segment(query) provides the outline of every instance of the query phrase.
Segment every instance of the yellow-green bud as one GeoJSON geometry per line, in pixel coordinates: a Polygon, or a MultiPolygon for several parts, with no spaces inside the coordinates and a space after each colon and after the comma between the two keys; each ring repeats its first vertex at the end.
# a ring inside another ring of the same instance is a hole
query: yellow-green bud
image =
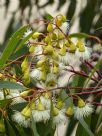
{"type": "Polygon", "coordinates": [[[25,116],[26,113],[29,108],[28,104],[21,112],[21,114],[25,116]]]}
{"type": "Polygon", "coordinates": [[[53,47],[50,45],[46,46],[46,47],[44,51],[44,53],[47,53],[48,55],[52,55],[53,51],[53,47]]]}
{"type": "Polygon", "coordinates": [[[5,127],[4,120],[2,119],[0,119],[0,133],[4,133],[5,131],[5,127]]]}
{"type": "Polygon", "coordinates": [[[50,32],[53,30],[53,27],[51,23],[49,23],[47,27],[47,31],[50,32]]]}
{"type": "Polygon", "coordinates": [[[30,90],[26,91],[24,91],[20,93],[20,96],[23,97],[27,96],[29,94],[30,90]]]}
{"type": "Polygon", "coordinates": [[[66,113],[67,116],[70,117],[74,114],[74,110],[73,107],[68,107],[65,113],[66,113]]]}
{"type": "Polygon", "coordinates": [[[80,97],[78,100],[78,107],[81,108],[85,107],[85,103],[80,97]]]}
{"type": "Polygon", "coordinates": [[[36,106],[34,102],[32,102],[31,105],[31,109],[35,110],[36,108],[36,106]]]}
{"type": "Polygon", "coordinates": [[[60,40],[64,38],[64,34],[63,33],[59,31],[58,34],[58,39],[60,40]]]}
{"type": "Polygon", "coordinates": [[[68,50],[72,53],[74,53],[76,51],[76,47],[74,43],[71,43],[69,49],[71,50],[68,50]]]}
{"type": "Polygon", "coordinates": [[[21,65],[22,70],[23,72],[27,70],[26,69],[28,68],[28,63],[27,58],[25,58],[21,65]]]}
{"type": "Polygon", "coordinates": [[[44,64],[45,60],[44,58],[43,60],[39,60],[37,63],[37,67],[40,67],[44,64]]]}
{"type": "Polygon", "coordinates": [[[47,35],[44,40],[46,43],[50,43],[51,41],[51,37],[48,35],[47,35]]]}
{"type": "Polygon", "coordinates": [[[45,71],[42,71],[41,75],[40,80],[45,81],[46,81],[47,75],[45,71]]]}
{"type": "Polygon", "coordinates": [[[53,32],[51,36],[52,40],[57,40],[57,35],[54,33],[53,32]]]}
{"type": "Polygon", "coordinates": [[[66,47],[70,47],[70,43],[67,41],[69,40],[65,41],[65,45],[66,47]]]}
{"type": "Polygon", "coordinates": [[[59,72],[59,67],[54,65],[53,69],[53,73],[56,74],[59,72]]]}
{"type": "Polygon", "coordinates": [[[66,20],[66,16],[62,15],[62,21],[65,22],[66,20]]]}
{"type": "Polygon", "coordinates": [[[37,106],[37,110],[42,111],[44,111],[45,110],[44,105],[40,102],[42,101],[40,101],[37,106]]]}
{"type": "Polygon", "coordinates": [[[59,109],[61,109],[62,108],[64,104],[62,100],[59,100],[57,103],[56,107],[59,109]]]}
{"type": "Polygon", "coordinates": [[[51,93],[49,92],[47,92],[42,95],[47,99],[49,99],[51,95],[51,93]]]}
{"type": "Polygon", "coordinates": [[[66,54],[66,47],[62,47],[60,50],[59,54],[62,56],[65,56],[66,54]]]}
{"type": "Polygon", "coordinates": [[[57,116],[59,114],[59,110],[55,107],[53,107],[52,112],[53,110],[52,114],[53,112],[53,116],[57,116]]]}
{"type": "Polygon", "coordinates": [[[31,53],[34,53],[35,49],[35,46],[31,46],[29,49],[30,54],[31,53]]]}
{"type": "Polygon", "coordinates": [[[33,40],[34,39],[35,39],[39,37],[41,34],[42,36],[42,33],[36,32],[32,35],[33,40]]]}

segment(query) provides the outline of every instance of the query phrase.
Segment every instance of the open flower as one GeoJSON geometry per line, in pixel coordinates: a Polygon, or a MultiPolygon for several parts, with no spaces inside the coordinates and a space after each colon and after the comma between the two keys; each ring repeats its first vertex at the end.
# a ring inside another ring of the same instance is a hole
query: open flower
{"type": "Polygon", "coordinates": [[[45,122],[50,119],[50,110],[45,109],[45,108],[41,101],[37,104],[37,109],[32,110],[32,115],[34,119],[35,122],[45,122]]]}
{"type": "Polygon", "coordinates": [[[28,118],[23,115],[22,114],[22,113],[18,111],[14,111],[16,112],[12,115],[12,120],[19,124],[20,125],[27,128],[28,127],[30,126],[30,118],[28,118]]]}
{"type": "Polygon", "coordinates": [[[67,117],[65,115],[65,109],[63,109],[59,110],[58,108],[54,107],[53,110],[53,125],[56,126],[63,123],[66,123],[67,119],[67,117]]]}
{"type": "Polygon", "coordinates": [[[87,103],[86,103],[81,99],[79,99],[78,106],[76,107],[74,107],[74,117],[78,119],[88,116],[93,112],[93,106],[91,104],[87,103]]]}

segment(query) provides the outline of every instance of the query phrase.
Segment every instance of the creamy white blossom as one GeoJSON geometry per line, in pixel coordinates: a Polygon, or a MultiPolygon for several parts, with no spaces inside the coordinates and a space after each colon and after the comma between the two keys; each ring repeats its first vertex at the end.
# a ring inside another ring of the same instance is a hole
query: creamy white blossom
{"type": "Polygon", "coordinates": [[[50,110],[41,110],[43,111],[37,110],[32,110],[32,115],[34,119],[35,122],[45,122],[50,119],[50,110]]]}
{"type": "Polygon", "coordinates": [[[50,109],[51,105],[51,100],[47,98],[46,98],[43,96],[41,96],[40,99],[42,103],[45,107],[46,109],[50,109]]]}
{"type": "Polygon", "coordinates": [[[89,47],[85,47],[85,51],[81,52],[80,53],[79,49],[76,50],[75,55],[76,56],[79,58],[83,58],[81,59],[86,60],[90,59],[91,55],[91,49],[89,47]]]}
{"type": "Polygon", "coordinates": [[[30,118],[28,118],[22,115],[21,112],[17,111],[15,111],[15,112],[12,116],[12,120],[19,124],[20,125],[27,128],[28,127],[30,127],[30,118]]]}
{"type": "Polygon", "coordinates": [[[39,80],[40,80],[41,76],[41,72],[42,73],[40,70],[36,69],[35,69],[31,71],[30,75],[31,77],[36,79],[39,80]]]}
{"type": "Polygon", "coordinates": [[[65,115],[65,109],[61,109],[61,111],[60,109],[58,115],[54,116],[53,117],[53,125],[55,125],[55,126],[60,124],[68,122],[67,121],[67,117],[65,115]]]}
{"type": "Polygon", "coordinates": [[[19,103],[22,103],[27,101],[21,97],[15,97],[17,98],[13,98],[11,104],[12,105],[19,103]]]}
{"type": "Polygon", "coordinates": [[[93,106],[91,104],[87,103],[86,103],[84,107],[78,108],[80,107],[74,107],[74,117],[78,119],[88,116],[93,112],[93,106]]]}

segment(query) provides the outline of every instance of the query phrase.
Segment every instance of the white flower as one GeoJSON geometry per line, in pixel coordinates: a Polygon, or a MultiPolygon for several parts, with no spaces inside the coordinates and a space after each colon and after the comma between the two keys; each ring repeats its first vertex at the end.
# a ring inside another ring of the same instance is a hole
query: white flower
{"type": "Polygon", "coordinates": [[[30,118],[27,118],[21,114],[21,112],[16,111],[12,116],[12,120],[16,122],[20,125],[27,128],[28,127],[30,126],[30,118]]]}
{"type": "Polygon", "coordinates": [[[51,103],[50,99],[46,98],[43,96],[41,96],[40,99],[42,103],[45,107],[46,109],[50,109],[51,105],[51,103]]]}
{"type": "Polygon", "coordinates": [[[89,115],[93,112],[93,106],[91,104],[87,103],[87,105],[86,103],[84,107],[80,107],[79,109],[79,107],[75,107],[74,110],[74,117],[78,119],[85,117],[89,115]]]}
{"type": "Polygon", "coordinates": [[[65,65],[68,65],[69,63],[68,53],[67,52],[65,56],[63,56],[59,55],[59,61],[65,65]]]}
{"type": "Polygon", "coordinates": [[[76,50],[75,55],[76,56],[79,58],[82,58],[84,60],[88,60],[91,56],[91,49],[87,47],[85,47],[85,51],[81,52],[80,53],[79,49],[76,50]]]}
{"type": "Polygon", "coordinates": [[[68,122],[67,121],[67,117],[65,115],[65,109],[61,109],[61,111],[60,109],[58,115],[54,116],[53,117],[53,125],[55,125],[55,126],[60,124],[68,122]]]}
{"type": "Polygon", "coordinates": [[[69,24],[70,26],[69,21],[67,21],[65,22],[60,26],[62,27],[60,27],[63,32],[63,33],[68,34],[69,32],[69,24]]]}
{"type": "Polygon", "coordinates": [[[32,72],[30,74],[31,77],[36,79],[39,80],[40,80],[41,76],[41,71],[37,69],[36,69],[32,70],[32,72]]]}
{"type": "Polygon", "coordinates": [[[41,110],[43,111],[36,110],[32,110],[32,115],[34,119],[35,122],[40,122],[44,121],[45,122],[50,119],[50,110],[41,110]]]}
{"type": "Polygon", "coordinates": [[[20,103],[26,102],[26,100],[21,97],[15,97],[17,98],[13,98],[12,101],[11,105],[17,104],[20,103]]]}
{"type": "Polygon", "coordinates": [[[46,83],[48,86],[55,86],[56,84],[57,76],[55,74],[51,73],[50,72],[47,76],[46,83]]]}

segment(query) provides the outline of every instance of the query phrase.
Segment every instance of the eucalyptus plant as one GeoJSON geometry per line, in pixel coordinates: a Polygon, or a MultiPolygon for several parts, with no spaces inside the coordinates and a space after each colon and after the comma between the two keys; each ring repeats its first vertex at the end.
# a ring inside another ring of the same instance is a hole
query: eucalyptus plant
{"type": "Polygon", "coordinates": [[[86,39],[93,40],[97,42],[101,50],[102,41],[97,37],[84,33],[77,33],[69,34],[69,22],[64,15],[59,14],[55,17],[48,15],[46,20],[37,20],[32,23],[22,27],[13,34],[11,38],[10,38],[6,47],[1,55],[0,62],[0,131],[1,135],[6,136],[54,136],[55,132],[59,125],[68,125],[66,135],[70,136],[76,126],[75,136],[95,136],[102,136],[102,105],[101,101],[102,93],[102,76],[100,70],[101,65],[102,67],[102,60],[101,56],[97,61],[97,56],[93,55],[93,48],[88,46],[85,42],[86,39]],[[40,24],[46,25],[46,32],[44,33],[33,29],[33,26],[36,22],[40,28],[40,24]]]}

